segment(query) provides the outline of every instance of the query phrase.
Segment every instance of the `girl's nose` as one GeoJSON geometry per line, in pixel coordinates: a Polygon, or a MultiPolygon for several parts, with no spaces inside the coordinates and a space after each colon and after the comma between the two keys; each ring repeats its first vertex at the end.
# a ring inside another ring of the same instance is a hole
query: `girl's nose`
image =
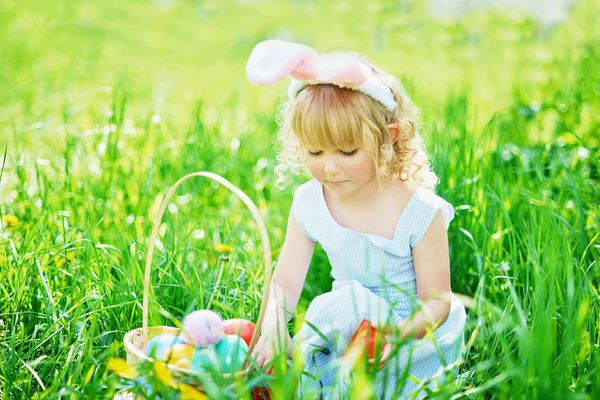
{"type": "Polygon", "coordinates": [[[332,176],[341,171],[339,164],[333,159],[331,158],[327,160],[326,160],[324,164],[324,172],[326,176],[332,176]]]}

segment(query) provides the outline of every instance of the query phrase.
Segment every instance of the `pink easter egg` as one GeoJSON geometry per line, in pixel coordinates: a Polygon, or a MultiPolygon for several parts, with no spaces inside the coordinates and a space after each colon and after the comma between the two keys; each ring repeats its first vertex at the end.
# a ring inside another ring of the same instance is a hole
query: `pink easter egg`
{"type": "Polygon", "coordinates": [[[183,321],[183,330],[182,337],[189,343],[194,344],[197,346],[205,346],[211,344],[217,344],[224,334],[224,327],[223,322],[219,315],[212,311],[208,310],[199,310],[191,313],[186,316],[183,321]]]}

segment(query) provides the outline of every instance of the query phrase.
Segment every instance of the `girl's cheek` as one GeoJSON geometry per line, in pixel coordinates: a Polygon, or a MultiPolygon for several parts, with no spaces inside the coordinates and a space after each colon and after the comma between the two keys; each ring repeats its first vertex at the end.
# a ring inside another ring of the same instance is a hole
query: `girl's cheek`
{"type": "Polygon", "coordinates": [[[375,173],[374,164],[370,159],[356,159],[352,164],[347,166],[347,170],[354,176],[358,179],[368,179],[371,175],[375,173]]]}
{"type": "Polygon", "coordinates": [[[317,180],[322,181],[322,177],[320,172],[319,163],[315,160],[307,160],[307,165],[311,174],[317,179],[317,180]]]}

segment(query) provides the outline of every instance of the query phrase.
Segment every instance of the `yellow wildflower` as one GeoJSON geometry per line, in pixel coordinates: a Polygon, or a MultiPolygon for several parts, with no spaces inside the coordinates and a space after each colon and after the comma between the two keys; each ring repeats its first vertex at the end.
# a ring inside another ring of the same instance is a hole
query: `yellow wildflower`
{"type": "Polygon", "coordinates": [[[109,358],[107,365],[107,368],[111,371],[117,374],[122,377],[129,379],[135,379],[138,374],[136,369],[127,363],[124,359],[120,358],[109,358]]]}
{"type": "Polygon", "coordinates": [[[208,396],[206,394],[202,393],[193,387],[187,384],[181,384],[179,387],[181,394],[180,400],[208,400],[208,396]]]}
{"type": "Polygon", "coordinates": [[[75,252],[72,251],[67,253],[65,257],[55,258],[55,264],[58,268],[62,267],[68,262],[70,262],[74,260],[75,258],[75,252]]]}
{"type": "Polygon", "coordinates": [[[177,385],[170,371],[165,363],[161,361],[156,360],[154,363],[154,369],[156,373],[157,378],[164,384],[171,387],[176,388],[177,385]]]}
{"type": "Polygon", "coordinates": [[[367,375],[364,371],[359,371],[355,377],[354,384],[351,393],[354,395],[350,398],[370,398],[374,395],[374,391],[370,381],[367,375]]]}
{"type": "Polygon", "coordinates": [[[13,215],[3,215],[2,218],[2,225],[5,227],[12,227],[17,225],[19,221],[18,217],[17,217],[13,215]]]}
{"type": "Polygon", "coordinates": [[[225,244],[220,244],[215,246],[215,250],[220,253],[226,253],[224,254],[230,253],[233,251],[233,247],[229,245],[225,244]]]}

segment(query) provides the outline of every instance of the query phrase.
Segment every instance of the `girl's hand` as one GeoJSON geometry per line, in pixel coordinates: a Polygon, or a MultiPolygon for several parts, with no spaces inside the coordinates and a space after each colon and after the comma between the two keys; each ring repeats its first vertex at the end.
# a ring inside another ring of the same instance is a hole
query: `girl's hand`
{"type": "MultiPolygon", "coordinates": [[[[270,330],[263,331],[252,353],[252,356],[256,361],[259,368],[264,368],[269,365],[278,354],[285,353],[290,359],[294,348],[294,344],[286,328],[285,332],[280,332],[276,329],[268,329],[270,330]]],[[[264,372],[271,373],[272,371],[272,367],[270,367],[264,372]]]]}
{"type": "Polygon", "coordinates": [[[379,357],[371,358],[368,360],[369,368],[375,368],[379,371],[385,367],[387,361],[391,355],[394,343],[394,339],[392,338],[399,336],[399,326],[395,324],[385,323],[378,324],[371,324],[379,332],[384,335],[385,339],[383,348],[379,357]]]}
{"type": "Polygon", "coordinates": [[[382,353],[380,357],[370,358],[368,361],[369,369],[375,368],[379,371],[384,368],[389,357],[392,351],[392,344],[389,338],[386,336],[386,343],[383,348],[382,353]]]}

